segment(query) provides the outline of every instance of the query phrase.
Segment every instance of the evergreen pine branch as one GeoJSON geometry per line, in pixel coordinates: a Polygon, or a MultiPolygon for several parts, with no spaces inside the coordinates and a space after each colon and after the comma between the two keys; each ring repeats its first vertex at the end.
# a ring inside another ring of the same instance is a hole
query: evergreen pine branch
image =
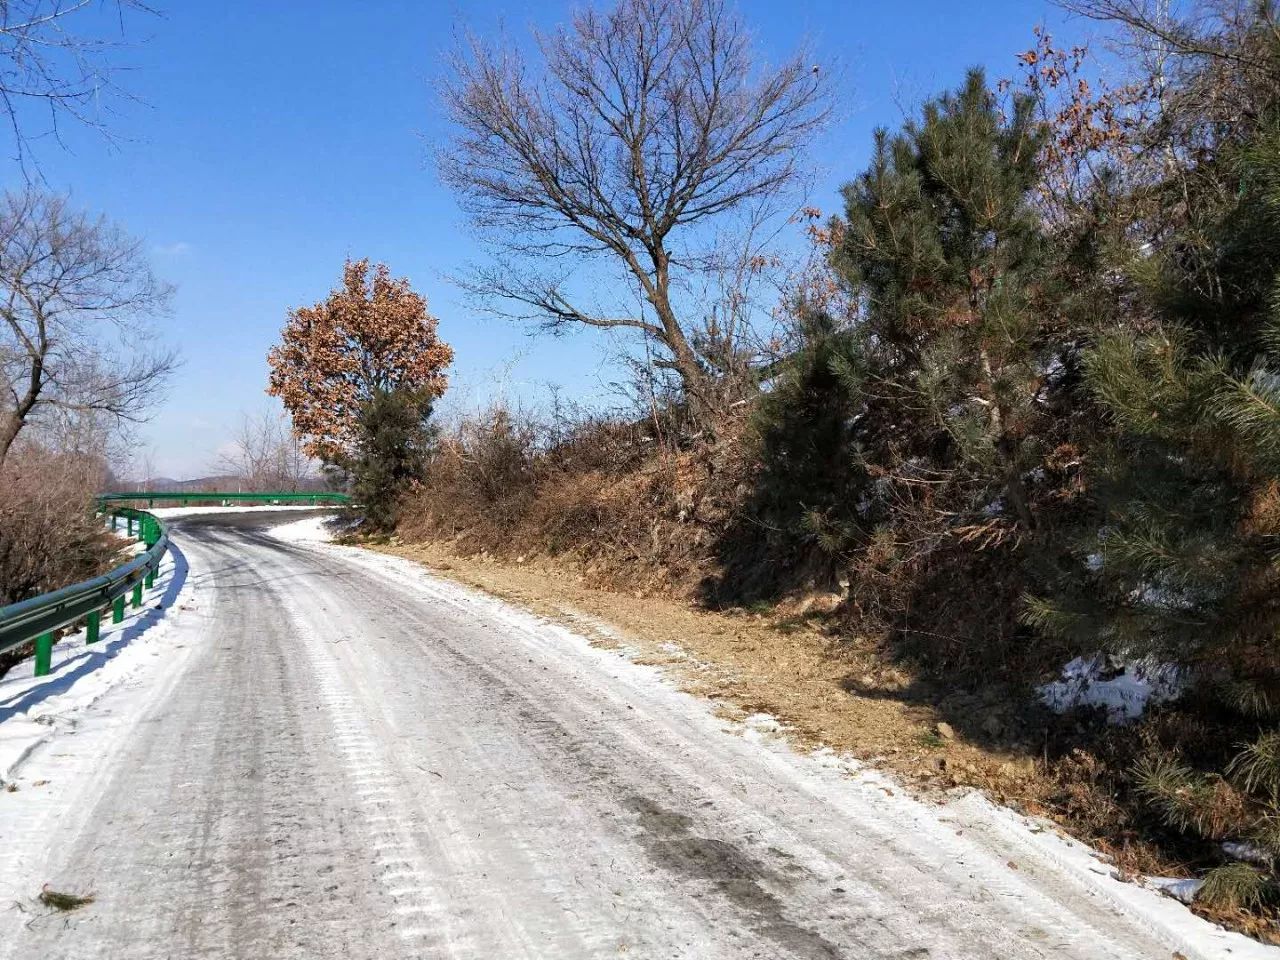
{"type": "Polygon", "coordinates": [[[1249,678],[1236,678],[1215,684],[1214,695],[1236,712],[1246,716],[1261,719],[1275,719],[1280,712],[1280,705],[1277,701],[1274,689],[1249,678]]]}
{"type": "Polygon", "coordinates": [[[1253,742],[1242,746],[1241,750],[1227,766],[1226,773],[1248,792],[1265,796],[1274,806],[1280,799],[1280,730],[1273,729],[1264,733],[1253,742]]]}
{"type": "Polygon", "coordinates": [[[1273,878],[1246,863],[1233,862],[1215,868],[1207,874],[1196,895],[1196,901],[1218,909],[1256,911],[1276,901],[1280,892],[1273,878]]]}
{"type": "Polygon", "coordinates": [[[1243,822],[1246,818],[1241,798],[1223,781],[1196,773],[1183,763],[1166,754],[1152,754],[1139,761],[1132,770],[1138,793],[1144,795],[1165,822],[1179,831],[1212,840],[1218,840],[1243,833],[1243,822]]]}
{"type": "Polygon", "coordinates": [[[1211,408],[1214,416],[1245,440],[1257,458],[1271,463],[1280,458],[1280,372],[1257,364],[1243,377],[1225,377],[1222,386],[1213,398],[1211,408]]]}

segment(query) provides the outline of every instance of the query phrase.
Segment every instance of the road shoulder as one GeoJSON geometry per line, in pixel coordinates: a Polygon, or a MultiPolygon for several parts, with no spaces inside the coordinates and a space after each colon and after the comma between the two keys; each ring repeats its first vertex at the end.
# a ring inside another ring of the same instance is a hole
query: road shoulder
{"type": "Polygon", "coordinates": [[[668,599],[594,590],[577,573],[544,561],[509,563],[482,556],[460,556],[436,544],[373,544],[370,551],[412,562],[432,574],[512,604],[582,635],[593,645],[660,671],[669,684],[711,701],[717,714],[736,723],[744,737],[783,741],[820,764],[842,767],[857,780],[877,779],[885,793],[906,792],[936,807],[939,817],[1008,860],[1010,868],[1031,874],[1051,885],[1066,881],[1085,896],[1100,898],[1154,932],[1185,957],[1277,957],[1280,951],[1219,927],[1115,867],[1114,858],[1071,837],[1040,813],[1036,762],[1022,753],[989,750],[938,734],[937,713],[907,697],[858,695],[851,680],[878,668],[877,684],[906,686],[906,678],[887,676],[855,647],[836,642],[803,617],[784,622],[753,612],[717,613],[668,599]]]}

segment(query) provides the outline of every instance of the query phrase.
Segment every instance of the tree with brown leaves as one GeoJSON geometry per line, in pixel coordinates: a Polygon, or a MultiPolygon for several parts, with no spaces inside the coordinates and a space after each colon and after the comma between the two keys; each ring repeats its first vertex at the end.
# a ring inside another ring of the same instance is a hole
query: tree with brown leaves
{"type": "Polygon", "coordinates": [[[427,401],[440,396],[448,385],[444,371],[453,358],[452,349],[437,336],[437,320],[428,313],[426,299],[411,289],[406,278],[393,278],[385,263],[371,268],[367,258],[345,263],[342,286],[314,306],[291,309],[280,343],[268,353],[271,370],[268,393],[281,399],[292,417],[295,434],[304,440],[305,453],[331,463],[340,463],[351,456],[360,442],[360,410],[377,396],[408,391],[427,401]]]}

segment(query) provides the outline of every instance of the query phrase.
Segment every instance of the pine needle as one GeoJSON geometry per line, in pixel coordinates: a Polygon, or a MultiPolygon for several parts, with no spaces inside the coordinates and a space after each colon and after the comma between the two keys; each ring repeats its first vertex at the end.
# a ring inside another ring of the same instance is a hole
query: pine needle
{"type": "Polygon", "coordinates": [[[1237,779],[1249,792],[1265,794],[1274,801],[1280,798],[1280,730],[1272,730],[1265,733],[1252,743],[1243,746],[1240,753],[1227,766],[1227,773],[1237,779]]]}
{"type": "Polygon", "coordinates": [[[38,898],[41,903],[59,911],[72,911],[93,903],[95,898],[93,894],[82,895],[84,896],[53,890],[46,883],[42,888],[38,898]]]}
{"type": "Polygon", "coordinates": [[[1230,863],[1216,868],[1208,873],[1196,895],[1198,901],[1219,909],[1234,909],[1257,910],[1275,900],[1277,891],[1272,879],[1244,863],[1230,863]]]}

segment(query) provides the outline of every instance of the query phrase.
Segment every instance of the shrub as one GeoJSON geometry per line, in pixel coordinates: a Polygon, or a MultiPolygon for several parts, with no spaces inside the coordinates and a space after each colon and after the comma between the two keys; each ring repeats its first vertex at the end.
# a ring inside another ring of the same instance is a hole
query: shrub
{"type": "Polygon", "coordinates": [[[29,441],[13,449],[0,472],[0,605],[11,603],[96,575],[107,568],[119,545],[93,514],[94,498],[101,475],[101,464],[78,454],[54,452],[29,441]]]}

